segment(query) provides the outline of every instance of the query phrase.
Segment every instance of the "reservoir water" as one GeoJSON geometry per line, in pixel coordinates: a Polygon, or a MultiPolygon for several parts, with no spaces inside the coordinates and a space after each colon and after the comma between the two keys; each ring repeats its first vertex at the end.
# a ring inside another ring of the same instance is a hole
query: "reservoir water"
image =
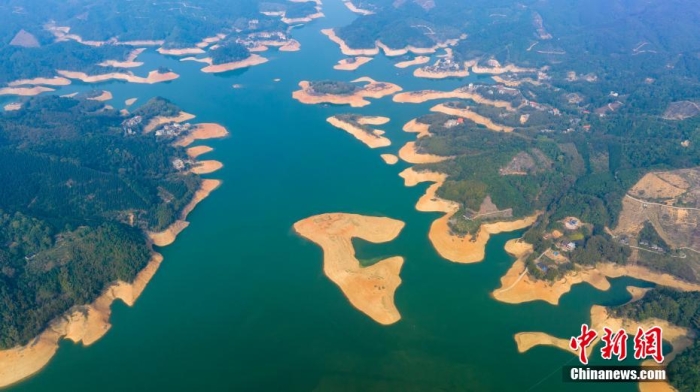
{"type": "MultiPolygon", "coordinates": [[[[585,284],[576,286],[556,307],[542,302],[513,305],[499,303],[489,296],[514,260],[502,250],[506,240],[520,236],[520,232],[494,236],[488,244],[486,260],[478,264],[458,265],[438,257],[427,237],[430,223],[440,215],[416,212],[414,205],[428,184],[406,189],[398,174],[407,164],[386,165],[378,155],[396,151],[416,135],[402,132],[401,127],[411,119],[427,113],[434,102],[420,105],[394,103],[387,97],[362,108],[300,104],[290,97],[300,80],[335,79],[349,81],[362,76],[398,84],[405,89],[453,89],[478,78],[436,81],[413,78],[412,69],[400,70],[382,55],[353,73],[331,68],[342,56],[337,46],[320,33],[320,29],[348,24],[355,16],[338,0],[328,0],[324,6],[325,17],[293,31],[302,46],[301,52],[265,52],[270,62],[246,70],[219,75],[200,73],[201,64],[164,57],[150,50],[138,59],[146,63],[137,74],[164,65],[182,76],[170,84],[138,85],[115,82],[64,87],[59,94],[98,88],[112,91],[117,109],[126,98],[139,97],[137,105],[156,95],[166,97],[197,117],[198,122],[218,122],[229,129],[231,137],[203,143],[216,149],[205,158],[221,160],[226,167],[209,176],[223,180],[223,185],[189,215],[190,224],[173,245],[159,250],[166,260],[134,307],[115,303],[110,333],[89,348],[64,341],[51,363],[39,374],[9,389],[17,391],[527,391],[636,391],[637,384],[563,384],[560,366],[575,363],[576,357],[551,347],[540,347],[519,355],[512,335],[522,331],[544,331],[563,338],[578,333],[593,304],[613,305],[627,301],[626,285],[644,283],[626,278],[614,280],[609,292],[600,292],[585,284]],[[387,216],[407,223],[397,240],[379,245],[357,242],[359,258],[400,255],[406,258],[395,300],[403,319],[392,326],[381,326],[351,306],[339,289],[323,275],[321,248],[295,235],[291,226],[298,220],[327,211],[387,216]],[[393,146],[374,151],[324,121],[336,112],[388,116],[392,121],[383,127],[393,146]]],[[[603,363],[596,354],[592,364],[603,363]]]]}

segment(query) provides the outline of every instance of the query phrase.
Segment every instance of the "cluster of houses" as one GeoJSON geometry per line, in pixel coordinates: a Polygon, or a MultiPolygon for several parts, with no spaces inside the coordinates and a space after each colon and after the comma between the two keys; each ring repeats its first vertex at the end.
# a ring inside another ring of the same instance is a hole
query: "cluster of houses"
{"type": "Polygon", "coordinates": [[[122,128],[126,136],[127,135],[134,135],[139,131],[139,127],[142,122],[142,117],[137,115],[122,122],[122,128]]]}
{"type": "Polygon", "coordinates": [[[663,253],[665,253],[666,250],[656,244],[650,244],[646,241],[640,241],[639,244],[641,246],[649,247],[650,249],[663,253]]]}
{"type": "Polygon", "coordinates": [[[191,131],[192,125],[188,123],[179,124],[181,123],[171,123],[167,124],[155,131],[155,137],[176,137],[183,133],[191,131]]]}
{"type": "Polygon", "coordinates": [[[239,38],[235,41],[249,49],[256,48],[271,42],[280,43],[287,42],[290,38],[283,32],[278,31],[274,32],[267,32],[265,31],[261,32],[257,32],[249,34],[244,38],[239,38]]]}
{"type": "Polygon", "coordinates": [[[441,58],[436,61],[435,64],[421,68],[426,72],[434,73],[457,72],[463,71],[465,69],[461,63],[455,61],[451,58],[441,58]]]}
{"type": "Polygon", "coordinates": [[[444,123],[444,127],[448,129],[453,128],[464,123],[464,118],[460,118],[462,117],[455,119],[451,119],[449,120],[444,123]]]}

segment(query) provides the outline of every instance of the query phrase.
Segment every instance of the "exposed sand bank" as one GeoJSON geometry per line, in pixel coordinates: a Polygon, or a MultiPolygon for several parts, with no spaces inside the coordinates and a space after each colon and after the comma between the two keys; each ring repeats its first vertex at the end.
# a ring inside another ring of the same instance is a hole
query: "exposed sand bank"
{"type": "Polygon", "coordinates": [[[142,77],[134,75],[131,73],[111,73],[99,75],[90,75],[80,72],[67,71],[63,70],[58,70],[57,73],[62,76],[71,79],[76,79],[86,83],[97,83],[112,80],[120,80],[133,83],[146,84],[151,84],[169,81],[179,78],[179,75],[173,72],[161,73],[157,71],[150,71],[147,77],[142,77]]]}
{"type": "Polygon", "coordinates": [[[327,103],[341,105],[349,105],[353,107],[362,107],[371,104],[366,98],[378,99],[393,94],[402,90],[400,86],[391,83],[377,82],[370,78],[365,77],[353,80],[353,83],[367,83],[361,88],[356,89],[352,94],[337,95],[318,93],[312,90],[311,85],[308,81],[303,81],[298,84],[302,88],[292,93],[293,98],[305,104],[316,104],[327,103]]]}
{"type": "Polygon", "coordinates": [[[106,101],[111,100],[113,97],[111,92],[104,90],[103,90],[101,94],[97,96],[89,98],[86,99],[90,100],[103,102],[106,101]]]}
{"type": "Polygon", "coordinates": [[[496,100],[491,100],[482,96],[475,91],[473,91],[468,88],[459,88],[452,91],[442,92],[444,91],[426,90],[411,92],[404,92],[397,94],[393,97],[394,102],[401,103],[423,103],[431,100],[446,99],[467,99],[479,104],[505,109],[512,112],[516,110],[509,102],[496,100]]]}
{"type": "Polygon", "coordinates": [[[202,161],[198,161],[190,170],[191,173],[198,174],[209,174],[219,170],[225,166],[220,161],[212,160],[206,160],[202,161]]]}
{"type": "Polygon", "coordinates": [[[422,153],[417,151],[416,143],[412,141],[406,143],[399,151],[398,155],[403,161],[414,164],[418,164],[435,163],[440,162],[454,158],[450,157],[441,156],[430,154],[422,153]]]}
{"type": "Polygon", "coordinates": [[[284,17],[280,19],[283,23],[290,24],[307,23],[319,18],[325,17],[325,15],[321,12],[319,11],[313,14],[312,14],[305,17],[297,18],[288,18],[284,17]]]}
{"type": "Polygon", "coordinates": [[[395,67],[404,69],[405,68],[416,65],[420,65],[428,63],[430,61],[430,57],[426,56],[418,56],[411,60],[399,62],[394,65],[395,67]]]}
{"type": "Polygon", "coordinates": [[[394,164],[398,163],[399,159],[396,155],[390,154],[381,154],[380,156],[384,161],[386,163],[390,165],[394,165],[394,164]]]}
{"type": "Polygon", "coordinates": [[[210,179],[203,179],[200,187],[195,193],[192,199],[185,207],[181,213],[180,218],[164,230],[160,232],[147,232],[149,238],[154,245],[161,247],[169,245],[174,242],[176,238],[190,223],[185,220],[187,216],[196,206],[200,202],[209,196],[211,192],[220,186],[221,182],[220,180],[210,179]]]}
{"type": "Polygon", "coordinates": [[[358,69],[358,68],[374,59],[371,57],[358,56],[360,57],[355,57],[347,59],[343,59],[338,62],[333,68],[337,70],[353,71],[358,69]]]}
{"type": "Polygon", "coordinates": [[[195,129],[176,141],[173,146],[186,147],[188,146],[197,140],[203,140],[219,138],[223,138],[229,134],[225,127],[215,123],[202,123],[197,125],[195,129]]]}
{"type": "Polygon", "coordinates": [[[186,150],[187,155],[192,159],[195,159],[201,155],[205,154],[214,150],[212,148],[208,146],[194,146],[196,147],[191,147],[186,150]]]}
{"type": "Polygon", "coordinates": [[[368,132],[361,128],[351,123],[343,121],[335,117],[331,117],[326,120],[332,125],[347,132],[366,145],[371,148],[376,148],[385,147],[391,145],[391,141],[389,139],[374,132],[368,132]]]}
{"type": "Polygon", "coordinates": [[[419,78],[435,79],[458,78],[463,78],[469,76],[469,72],[467,68],[451,71],[441,71],[437,72],[424,68],[419,68],[414,70],[413,75],[419,78]]]}
{"type": "Polygon", "coordinates": [[[134,281],[130,283],[120,281],[106,289],[92,304],[76,307],[64,315],[52,321],[49,327],[30,343],[24,346],[0,351],[0,387],[4,387],[22,380],[36,373],[46,366],[57,350],[59,341],[64,338],[69,339],[76,343],[81,342],[85,346],[90,345],[105,335],[110,328],[109,318],[111,314],[111,304],[118,298],[129,306],[133,305],[157,270],[162,262],[162,256],[155,252],[146,267],[138,273],[134,281]]]}
{"type": "Polygon", "coordinates": [[[22,104],[17,102],[12,102],[14,103],[11,103],[4,105],[3,109],[6,111],[14,111],[19,110],[22,108],[22,104]]]}
{"type": "Polygon", "coordinates": [[[348,9],[353,12],[362,15],[370,15],[374,14],[374,12],[367,10],[361,9],[355,6],[353,2],[350,0],[344,0],[343,2],[348,9]]]}
{"type": "Polygon", "coordinates": [[[40,93],[55,91],[54,89],[46,87],[40,86],[36,86],[31,88],[25,87],[10,87],[0,88],[0,96],[5,95],[31,96],[42,94],[40,93]]]}
{"type": "Polygon", "coordinates": [[[379,54],[379,48],[375,46],[374,48],[359,49],[355,49],[351,48],[340,38],[336,34],[333,28],[329,29],[324,29],[320,31],[330,39],[330,40],[339,45],[342,53],[347,56],[374,56],[379,54]]]}
{"type": "Polygon", "coordinates": [[[558,281],[552,282],[534,279],[527,273],[524,261],[532,252],[532,248],[529,244],[515,240],[510,240],[504,249],[518,259],[501,279],[501,286],[492,293],[494,298],[502,302],[514,304],[540,300],[557,305],[561,296],[569,292],[573,285],[585,282],[590,284],[598,290],[606,291],[611,287],[607,278],[617,278],[623,276],[627,276],[678,289],[684,291],[700,291],[700,285],[682,281],[670,275],[658,273],[637,265],[620,266],[610,263],[599,263],[593,268],[581,269],[571,272],[558,281]]]}
{"type": "Polygon", "coordinates": [[[128,55],[126,60],[122,61],[118,60],[108,60],[97,65],[105,67],[126,68],[133,68],[142,66],[145,63],[135,61],[138,56],[146,50],[145,48],[139,48],[134,50],[128,55]]]}
{"type": "Polygon", "coordinates": [[[201,71],[207,73],[221,73],[254,66],[262,64],[268,61],[266,58],[256,54],[252,54],[252,55],[245,59],[240,61],[233,62],[215,65],[210,65],[202,69],[201,71]]]}
{"type": "Polygon", "coordinates": [[[159,116],[152,118],[149,122],[144,128],[143,133],[149,133],[164,124],[173,123],[180,123],[188,121],[196,117],[196,116],[185,112],[181,112],[178,116],[173,117],[159,116]]]}
{"type": "Polygon", "coordinates": [[[385,259],[365,268],[355,257],[355,252],[351,239],[358,238],[375,243],[387,242],[396,238],[404,226],[404,222],[382,217],[374,217],[340,213],[313,216],[294,223],[294,229],[298,234],[320,246],[323,250],[324,272],[329,279],[338,285],[353,306],[381,324],[388,325],[396,322],[402,317],[394,303],[394,294],[401,281],[399,275],[403,262],[403,257],[397,256],[385,259]]]}
{"type": "Polygon", "coordinates": [[[365,125],[383,125],[389,122],[390,122],[390,118],[381,116],[362,116],[356,121],[360,124],[365,125]]]}
{"type": "Polygon", "coordinates": [[[179,56],[201,54],[205,53],[204,49],[197,47],[190,48],[172,49],[161,48],[157,48],[157,52],[164,55],[179,56]]]}
{"type": "Polygon", "coordinates": [[[294,39],[292,39],[288,41],[283,45],[279,47],[279,51],[288,52],[295,52],[300,50],[301,46],[300,42],[294,39]]]}
{"type": "Polygon", "coordinates": [[[428,137],[433,135],[429,131],[430,125],[418,122],[417,119],[413,119],[404,125],[403,131],[410,133],[417,133],[417,138],[428,137]]]}
{"type": "Polygon", "coordinates": [[[125,106],[130,106],[134,104],[138,99],[139,98],[131,98],[126,100],[125,101],[125,106]]]}
{"type": "Polygon", "coordinates": [[[62,86],[71,85],[71,80],[61,77],[44,78],[38,77],[40,78],[28,79],[23,79],[15,81],[8,83],[8,87],[15,87],[29,85],[34,86],[39,85],[58,86],[62,86]]]}
{"type": "Polygon", "coordinates": [[[444,104],[440,104],[430,109],[431,111],[459,117],[465,118],[479,125],[482,125],[493,131],[500,132],[512,132],[515,128],[494,123],[490,118],[481,115],[475,112],[465,108],[463,109],[453,108],[449,107],[444,104]]]}

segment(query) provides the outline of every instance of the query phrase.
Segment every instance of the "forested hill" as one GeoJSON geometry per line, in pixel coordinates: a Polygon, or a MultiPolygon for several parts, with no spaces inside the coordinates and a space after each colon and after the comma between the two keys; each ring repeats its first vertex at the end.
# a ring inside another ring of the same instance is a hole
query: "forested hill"
{"type": "MultiPolygon", "coordinates": [[[[664,287],[659,287],[647,293],[641,300],[624,305],[610,310],[618,317],[622,317],[640,321],[651,318],[656,318],[668,321],[672,324],[696,331],[700,330],[700,292],[682,292],[664,287]]],[[[696,391],[700,383],[700,341],[695,340],[694,345],[680,353],[668,366],[668,376],[672,385],[680,391],[696,391]]]]}
{"type": "Polygon", "coordinates": [[[26,343],[40,332],[53,319],[73,306],[90,303],[111,283],[117,280],[132,281],[136,273],[145,266],[150,256],[144,230],[161,230],[174,221],[200,184],[199,177],[176,169],[173,164],[174,159],[187,159],[181,148],[172,147],[170,140],[139,132],[152,116],[179,113],[179,108],[164,99],[151,100],[138,110],[143,120],[128,133],[123,122],[136,117],[126,117],[93,101],[48,96],[29,100],[21,111],[4,113],[0,118],[0,191],[0,348],[26,343]]]}

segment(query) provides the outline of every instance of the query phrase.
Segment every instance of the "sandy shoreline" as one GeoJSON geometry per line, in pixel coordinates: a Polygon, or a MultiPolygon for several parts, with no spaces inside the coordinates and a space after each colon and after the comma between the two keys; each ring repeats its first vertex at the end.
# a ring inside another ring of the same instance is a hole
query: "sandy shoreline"
{"type": "Polygon", "coordinates": [[[0,387],[8,386],[24,379],[36,373],[46,366],[58,349],[58,344],[61,339],[68,339],[76,343],[82,342],[83,346],[89,346],[106,334],[110,328],[109,318],[111,314],[111,305],[117,298],[129,306],[134,304],[161,264],[163,258],[160,254],[153,252],[151,259],[144,269],[139,272],[132,283],[128,283],[120,281],[107,288],[92,304],[75,307],[62,316],[52,321],[49,327],[30,343],[24,346],[0,351],[0,387]]]}
{"type": "Polygon", "coordinates": [[[56,90],[51,88],[40,86],[36,86],[31,88],[25,87],[10,87],[0,88],[0,96],[5,95],[31,96],[38,95],[45,92],[51,92],[56,90]]]}
{"type": "Polygon", "coordinates": [[[370,15],[374,14],[374,12],[367,10],[361,9],[355,6],[352,0],[343,0],[343,2],[348,9],[353,12],[362,15],[370,15]]]}
{"type": "Polygon", "coordinates": [[[135,61],[138,56],[146,50],[145,48],[139,48],[133,50],[127,57],[125,61],[115,60],[108,60],[97,65],[105,67],[126,68],[134,68],[142,66],[145,63],[135,61]]]}
{"type": "Polygon", "coordinates": [[[429,239],[438,253],[447,260],[458,263],[473,263],[482,261],[485,256],[485,249],[490,236],[504,232],[519,230],[530,226],[537,220],[538,214],[513,221],[483,223],[475,236],[467,235],[463,237],[452,234],[448,222],[459,209],[459,205],[452,201],[441,199],[435,194],[447,178],[445,174],[427,171],[417,172],[412,167],[399,174],[405,180],[405,186],[414,186],[422,182],[435,182],[426,191],[425,195],[421,197],[416,205],[416,210],[424,212],[442,212],[446,214],[433,222],[429,232],[429,239]]]}
{"type": "Polygon", "coordinates": [[[426,56],[418,56],[414,58],[414,59],[406,61],[399,62],[393,65],[395,66],[395,67],[403,69],[412,66],[416,65],[420,65],[428,63],[430,61],[430,57],[426,56]]]}
{"type": "Polygon", "coordinates": [[[58,86],[64,86],[72,84],[70,80],[62,77],[58,77],[46,78],[38,77],[40,78],[28,79],[24,79],[18,80],[8,83],[8,87],[14,87],[30,85],[33,86],[39,85],[58,86]]]}
{"type": "Polygon", "coordinates": [[[404,125],[403,130],[404,132],[413,133],[417,133],[417,138],[419,139],[423,137],[428,137],[433,135],[429,131],[430,125],[428,124],[420,123],[417,119],[413,119],[404,125]]]}
{"type": "Polygon", "coordinates": [[[202,175],[200,174],[209,174],[219,170],[225,166],[220,161],[212,160],[206,160],[202,161],[198,161],[190,170],[191,173],[202,175]]]}
{"type": "Polygon", "coordinates": [[[14,103],[9,103],[5,105],[4,105],[3,109],[6,111],[14,111],[19,110],[22,108],[22,104],[18,102],[12,102],[14,103]]]}
{"type": "Polygon", "coordinates": [[[319,11],[315,13],[305,17],[297,18],[290,18],[282,17],[281,20],[283,23],[290,24],[307,23],[319,18],[325,17],[325,15],[321,12],[319,11]]]}
{"type": "Polygon", "coordinates": [[[304,81],[298,83],[301,89],[293,92],[292,97],[304,104],[316,104],[327,103],[339,105],[349,105],[353,107],[363,107],[372,103],[364,98],[372,98],[377,99],[394,94],[402,90],[400,86],[391,83],[377,82],[370,78],[364,77],[351,81],[354,83],[368,83],[363,87],[358,89],[351,94],[342,95],[324,94],[320,94],[312,91],[310,82],[304,81]]]}
{"type": "Polygon", "coordinates": [[[417,151],[416,142],[411,141],[406,143],[399,151],[398,156],[404,161],[408,163],[415,164],[421,164],[434,163],[441,162],[446,160],[453,159],[453,157],[448,157],[435,155],[431,154],[421,153],[417,151]]]}
{"type": "Polygon", "coordinates": [[[481,115],[471,110],[464,108],[459,109],[449,107],[444,104],[439,104],[430,109],[433,112],[437,112],[449,115],[465,118],[479,125],[482,125],[493,131],[500,132],[504,132],[508,133],[513,131],[515,128],[494,123],[490,118],[481,115]]]}
{"type": "Polygon", "coordinates": [[[131,98],[126,100],[125,101],[125,106],[130,106],[134,104],[138,99],[139,98],[131,98]]]}
{"type": "Polygon", "coordinates": [[[541,300],[557,306],[560,298],[571,290],[572,286],[585,282],[602,291],[606,291],[611,287],[608,278],[615,278],[627,276],[678,289],[684,291],[700,291],[700,285],[682,281],[670,275],[658,273],[637,265],[620,266],[610,263],[598,263],[595,268],[581,269],[568,274],[563,278],[554,282],[534,279],[527,274],[524,261],[532,251],[531,245],[511,239],[506,245],[505,250],[518,259],[501,279],[501,287],[495,290],[492,294],[496,300],[507,303],[516,304],[541,300]]]}
{"type": "Polygon", "coordinates": [[[268,61],[266,58],[256,54],[252,54],[247,58],[243,60],[234,62],[224,63],[225,64],[210,65],[206,67],[201,69],[202,72],[207,73],[221,73],[254,66],[262,64],[268,61]]]}
{"type": "Polygon", "coordinates": [[[298,234],[323,248],[323,267],[325,275],[338,286],[353,306],[379,323],[385,325],[392,324],[400,320],[401,316],[394,303],[394,294],[401,281],[399,274],[403,263],[403,258],[399,256],[390,257],[364,268],[355,257],[355,252],[351,239],[360,238],[373,243],[382,243],[391,241],[397,237],[404,226],[403,222],[388,218],[339,213],[333,213],[314,216],[299,221],[294,224],[294,229],[298,234]]]}
{"type": "Polygon", "coordinates": [[[213,148],[212,148],[208,146],[194,146],[196,147],[191,147],[186,150],[187,155],[192,159],[195,159],[200,156],[209,152],[213,151],[213,148]]]}
{"type": "Polygon", "coordinates": [[[151,84],[169,81],[179,78],[179,75],[173,72],[161,73],[154,71],[149,72],[148,77],[142,77],[134,75],[131,73],[112,73],[97,75],[88,75],[82,72],[77,72],[61,70],[58,70],[57,73],[62,76],[69,79],[76,79],[86,83],[97,83],[112,80],[120,80],[133,83],[144,84],[151,84]]]}
{"type": "Polygon", "coordinates": [[[363,129],[351,123],[343,121],[336,117],[330,117],[326,120],[333,126],[343,130],[350,134],[363,143],[372,149],[390,146],[392,142],[387,138],[376,133],[367,132],[363,129]]]}
{"type": "Polygon", "coordinates": [[[225,127],[215,123],[202,123],[197,125],[195,129],[176,141],[173,146],[186,147],[198,140],[203,140],[219,138],[223,138],[229,134],[225,127]]]}
{"type": "Polygon", "coordinates": [[[143,133],[146,134],[151,132],[160,126],[164,124],[173,123],[180,123],[188,121],[196,117],[195,115],[190,114],[183,111],[177,116],[173,117],[157,116],[151,119],[148,124],[144,128],[143,133]]]}
{"type": "Polygon", "coordinates": [[[462,78],[466,77],[470,75],[468,69],[464,69],[452,71],[448,71],[436,72],[430,71],[424,68],[419,68],[414,70],[413,75],[419,78],[435,79],[458,78],[462,78]]]}
{"type": "Polygon", "coordinates": [[[101,94],[97,96],[86,99],[96,101],[102,102],[110,100],[113,98],[112,93],[108,91],[104,90],[103,90],[101,94]]]}
{"type": "Polygon", "coordinates": [[[169,49],[161,47],[157,49],[157,52],[163,55],[178,56],[191,55],[202,54],[206,52],[203,49],[199,47],[188,48],[174,49],[169,49]]]}
{"type": "Polygon", "coordinates": [[[393,97],[394,102],[401,103],[423,103],[431,100],[446,99],[467,99],[475,102],[476,103],[504,109],[512,112],[516,111],[510,103],[505,101],[491,100],[484,97],[477,93],[464,88],[459,88],[452,91],[446,91],[426,90],[410,92],[401,92],[393,97]]]}
{"type": "Polygon", "coordinates": [[[386,164],[391,165],[395,165],[397,162],[398,164],[399,159],[396,155],[390,154],[381,154],[380,156],[386,164]]]}
{"type": "Polygon", "coordinates": [[[345,59],[340,60],[333,68],[337,70],[352,71],[357,70],[361,66],[374,59],[371,57],[358,56],[353,58],[345,59]],[[350,62],[350,59],[354,59],[354,62],[350,62]]]}
{"type": "Polygon", "coordinates": [[[330,40],[339,45],[342,53],[347,56],[374,56],[379,54],[379,48],[375,46],[374,48],[360,49],[355,49],[351,48],[341,39],[335,33],[334,29],[330,28],[321,30],[322,33],[327,36],[330,40]]]}
{"type": "Polygon", "coordinates": [[[380,41],[376,41],[374,47],[370,48],[361,48],[357,49],[349,47],[345,41],[338,37],[333,28],[320,30],[321,32],[340,47],[342,53],[347,56],[375,56],[379,54],[381,49],[387,57],[402,56],[411,53],[418,55],[431,54],[440,49],[456,45],[459,41],[458,39],[436,44],[432,47],[426,48],[422,48],[414,47],[409,45],[403,48],[396,49],[388,47],[380,41]]]}

